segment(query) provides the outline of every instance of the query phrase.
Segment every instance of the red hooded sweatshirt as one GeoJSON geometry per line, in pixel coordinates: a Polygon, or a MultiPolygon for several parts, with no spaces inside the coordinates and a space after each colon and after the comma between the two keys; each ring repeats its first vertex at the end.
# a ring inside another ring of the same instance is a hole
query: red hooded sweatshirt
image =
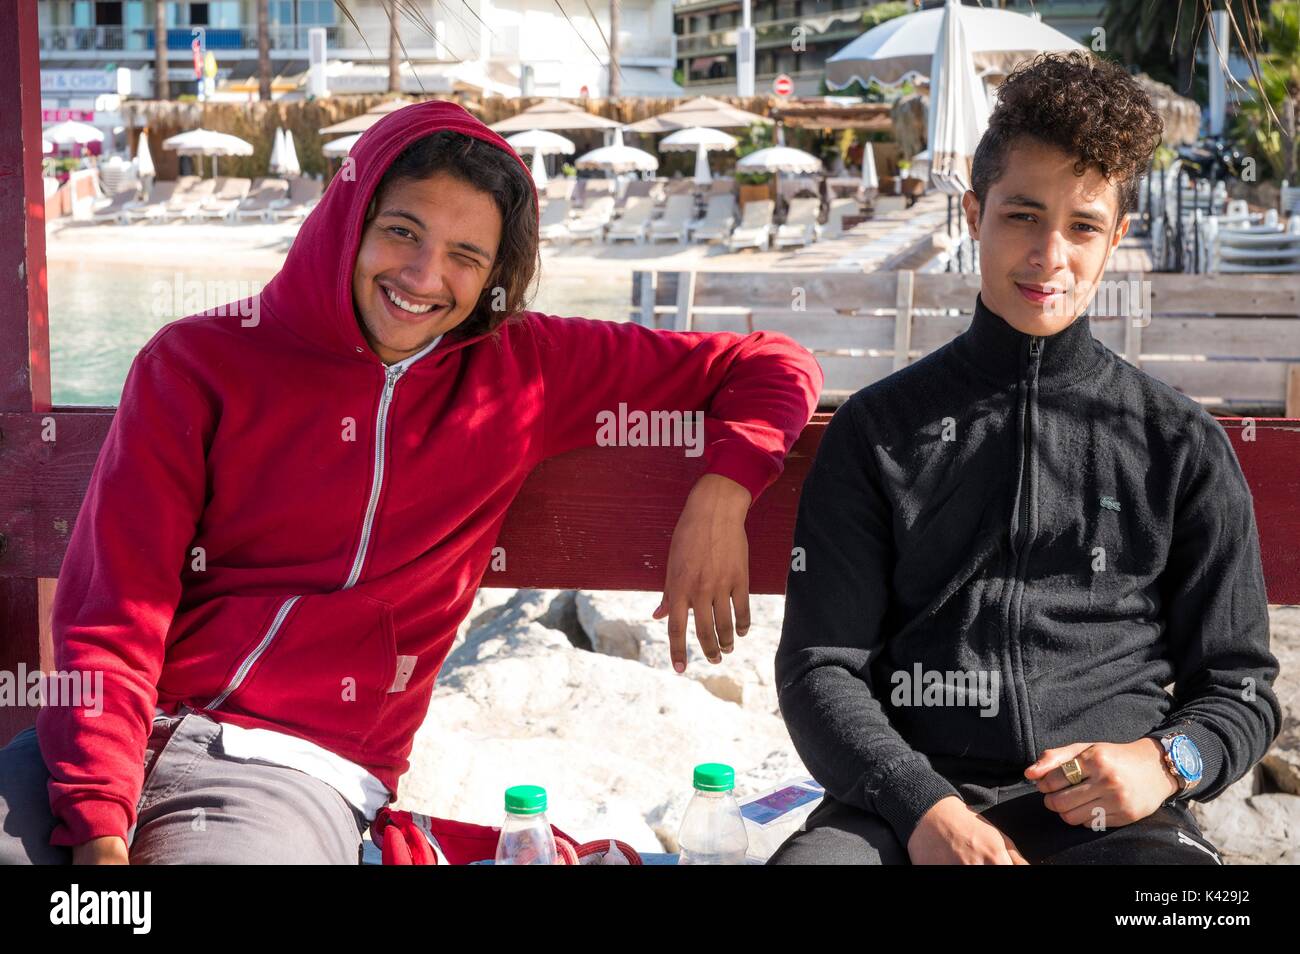
{"type": "Polygon", "coordinates": [[[440,669],[487,565],[507,509],[531,469],[547,457],[597,443],[599,411],[704,410],[706,471],[735,479],[756,497],[779,475],[785,455],[814,410],[823,375],[809,352],[782,335],[666,332],[630,324],[521,312],[489,335],[443,338],[420,358],[390,368],[366,345],[354,311],[350,284],[367,205],[383,173],[406,146],[438,130],[454,130],[495,145],[526,166],[501,138],[454,103],[428,102],[393,112],[367,131],[352,152],[354,176],[337,176],[302,227],[281,270],[253,301],[184,318],[162,328],[134,359],[66,551],[51,616],[56,666],[60,672],[103,672],[102,713],[75,706],[45,706],[37,716],[38,739],[49,770],[55,846],[126,833],[135,822],[155,704],[172,713],[182,704],[222,722],[299,736],[365,768],[395,794],[440,669]]]}

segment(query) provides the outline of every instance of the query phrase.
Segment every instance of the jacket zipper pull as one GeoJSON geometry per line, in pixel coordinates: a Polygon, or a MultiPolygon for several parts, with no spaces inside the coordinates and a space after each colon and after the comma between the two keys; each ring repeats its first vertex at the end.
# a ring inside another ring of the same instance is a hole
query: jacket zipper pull
{"type": "Polygon", "coordinates": [[[1031,358],[1037,358],[1041,356],[1042,352],[1042,345],[1041,338],[1035,336],[1030,339],[1029,349],[1031,358]]]}

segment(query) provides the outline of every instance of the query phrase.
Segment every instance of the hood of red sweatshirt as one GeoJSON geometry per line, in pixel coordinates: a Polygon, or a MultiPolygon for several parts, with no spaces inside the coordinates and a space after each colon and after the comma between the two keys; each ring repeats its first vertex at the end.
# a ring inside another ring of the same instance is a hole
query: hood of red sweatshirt
{"type": "MultiPolygon", "coordinates": [[[[367,207],[384,173],[406,147],[421,138],[446,129],[470,136],[499,148],[518,161],[531,186],[533,180],[527,164],[506,141],[456,103],[436,100],[415,104],[388,114],[363,134],[351,151],[345,169],[333,178],[319,203],[302,225],[282,267],[261,293],[261,304],[275,320],[288,326],[299,337],[344,357],[372,362],[379,360],[368,345],[359,326],[352,298],[352,278],[367,207]]],[[[540,205],[533,185],[534,207],[540,205]]]]}

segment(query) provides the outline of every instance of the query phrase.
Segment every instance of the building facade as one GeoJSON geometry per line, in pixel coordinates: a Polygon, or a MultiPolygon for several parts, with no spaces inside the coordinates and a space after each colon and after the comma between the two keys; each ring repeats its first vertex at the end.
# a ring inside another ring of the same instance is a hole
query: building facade
{"type": "MultiPolygon", "coordinates": [[[[795,96],[814,96],[819,94],[827,59],[865,31],[864,15],[887,0],[751,0],[751,24],[755,30],[755,93],[771,93],[772,81],[783,72],[793,78],[795,96]]],[[[683,86],[689,95],[734,95],[736,91],[736,30],[744,23],[740,0],[679,0],[674,9],[674,29],[677,35],[677,69],[683,86]]],[[[1100,22],[1104,2],[1098,0],[1007,0],[999,5],[1021,13],[1040,12],[1046,23],[1087,45],[1091,30],[1100,22]]],[[[942,7],[942,0],[924,0],[917,8],[942,7]]]]}
{"type": "MultiPolygon", "coordinates": [[[[423,24],[402,16],[401,33],[409,64],[404,69],[404,86],[412,91],[440,92],[437,81],[441,72],[462,79],[482,76],[487,91],[507,95],[605,95],[608,88],[609,0],[465,0],[464,4],[418,0],[423,24]]],[[[345,0],[356,27],[328,0],[268,0],[269,42],[275,75],[305,71],[309,55],[308,34],[313,27],[325,28],[328,60],[352,67],[335,71],[346,91],[383,90],[387,82],[389,23],[384,0],[345,0]]],[[[38,0],[42,63],[56,70],[126,67],[147,76],[151,88],[155,45],[153,0],[38,0]]],[[[217,57],[221,81],[256,76],[257,46],[257,0],[166,1],[166,37],[173,94],[197,91],[190,47],[195,36],[217,57]]],[[[677,60],[671,0],[624,0],[620,1],[619,57],[622,95],[669,96],[682,94],[671,75],[677,60]]]]}

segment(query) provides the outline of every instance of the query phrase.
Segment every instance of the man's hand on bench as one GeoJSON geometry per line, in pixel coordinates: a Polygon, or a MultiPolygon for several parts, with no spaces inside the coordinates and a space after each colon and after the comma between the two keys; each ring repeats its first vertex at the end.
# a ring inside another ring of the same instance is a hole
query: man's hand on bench
{"type": "Polygon", "coordinates": [[[989,821],[970,809],[963,800],[955,796],[948,796],[941,799],[922,816],[908,841],[907,850],[913,864],[1028,865],[1009,837],[989,821]]]}
{"type": "Polygon", "coordinates": [[[129,864],[128,848],[124,840],[117,836],[103,836],[73,847],[72,863],[80,865],[98,865],[129,864]]]}
{"type": "Polygon", "coordinates": [[[697,637],[704,654],[713,664],[721,662],[721,652],[733,652],[733,609],[734,605],[734,634],[744,636],[750,627],[748,552],[745,521],[752,499],[750,492],[738,482],[717,474],[706,474],[694,484],[675,529],[668,556],[664,595],[652,618],[661,619],[667,614],[671,657],[677,673],[686,669],[686,634],[688,610],[693,611],[697,637]]]}
{"type": "Polygon", "coordinates": [[[1178,785],[1165,766],[1163,745],[1155,738],[1143,738],[1130,743],[1076,743],[1044,751],[1043,755],[1025,771],[1026,778],[1036,781],[1039,792],[1045,793],[1044,805],[1071,825],[1092,825],[1098,821],[1107,828],[1130,824],[1152,814],[1178,790],[1178,785]],[[1060,767],[1072,758],[1077,758],[1084,778],[1072,786],[1060,767]]]}

